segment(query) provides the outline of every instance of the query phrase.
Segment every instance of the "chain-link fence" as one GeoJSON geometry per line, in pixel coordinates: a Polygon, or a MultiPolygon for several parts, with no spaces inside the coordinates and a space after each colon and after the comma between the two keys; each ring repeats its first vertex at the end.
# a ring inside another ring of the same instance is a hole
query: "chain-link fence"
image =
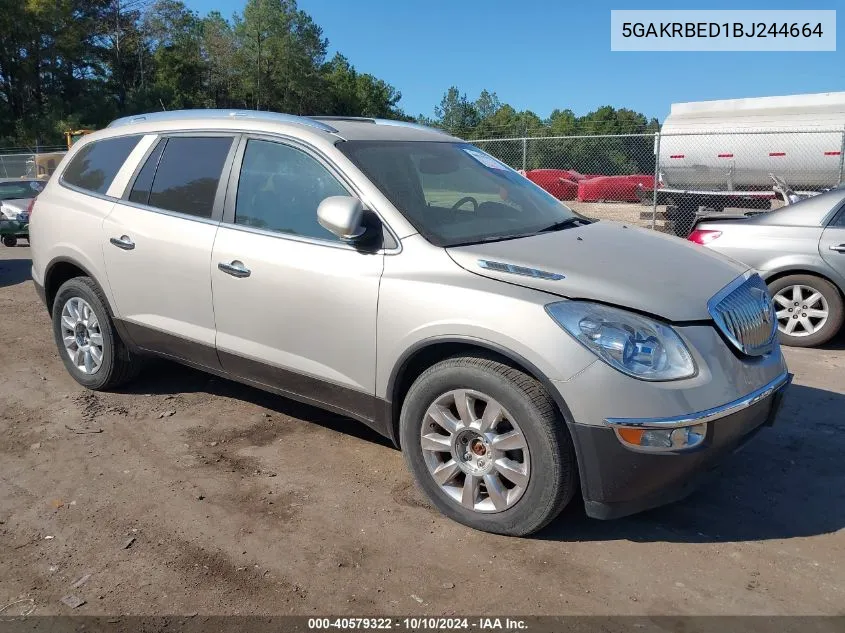
{"type": "Polygon", "coordinates": [[[29,151],[19,148],[0,149],[0,179],[49,177],[66,151],[66,147],[60,146],[40,148],[36,151],[29,151]]]}
{"type": "Polygon", "coordinates": [[[527,177],[579,212],[589,217],[617,220],[687,236],[697,218],[716,213],[753,213],[780,207],[791,194],[801,197],[838,186],[845,181],[845,129],[784,130],[723,130],[714,131],[665,132],[658,134],[629,134],[472,140],[472,143],[516,169],[523,171],[527,177]]]}

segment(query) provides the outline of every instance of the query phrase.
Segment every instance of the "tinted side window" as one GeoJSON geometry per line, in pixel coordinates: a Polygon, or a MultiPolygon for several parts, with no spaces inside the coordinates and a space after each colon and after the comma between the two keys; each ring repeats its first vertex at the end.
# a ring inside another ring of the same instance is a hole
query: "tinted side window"
{"type": "Polygon", "coordinates": [[[317,220],[317,208],[322,200],[330,196],[349,195],[346,189],[317,161],[300,150],[275,142],[256,140],[249,140],[245,151],[239,180],[234,221],[239,224],[306,237],[338,241],[337,237],[319,224],[317,220]]]}
{"type": "Polygon", "coordinates": [[[167,139],[162,139],[158,143],[153,151],[150,155],[136,178],[129,196],[130,201],[144,204],[148,204],[152,184],[162,153],[167,142],[167,139]]]}
{"type": "Polygon", "coordinates": [[[142,136],[128,136],[97,141],[88,144],[79,151],[64,171],[61,178],[69,184],[94,192],[105,194],[124,162],[140,140],[142,136]]]}
{"type": "Polygon", "coordinates": [[[232,137],[173,137],[168,139],[156,171],[149,198],[149,205],[163,209],[210,219],[212,214],[214,199],[225,161],[233,141],[232,137]]]}

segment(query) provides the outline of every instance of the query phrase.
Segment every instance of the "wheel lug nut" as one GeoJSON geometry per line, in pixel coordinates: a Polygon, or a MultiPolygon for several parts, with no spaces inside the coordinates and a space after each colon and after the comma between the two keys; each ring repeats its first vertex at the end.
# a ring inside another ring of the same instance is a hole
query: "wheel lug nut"
{"type": "Polygon", "coordinates": [[[477,463],[479,468],[483,467],[485,463],[483,459],[479,459],[477,463]]]}

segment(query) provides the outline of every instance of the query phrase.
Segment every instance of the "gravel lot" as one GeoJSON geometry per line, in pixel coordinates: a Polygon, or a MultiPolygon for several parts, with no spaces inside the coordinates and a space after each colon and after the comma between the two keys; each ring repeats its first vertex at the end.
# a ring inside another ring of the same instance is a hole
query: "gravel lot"
{"type": "Polygon", "coordinates": [[[70,379],[58,359],[46,314],[29,279],[29,248],[0,248],[0,368],[0,607],[21,599],[3,615],[30,604],[37,614],[361,614],[844,614],[845,605],[845,342],[842,338],[824,350],[787,350],[795,380],[778,423],[736,454],[700,492],[680,504],[614,522],[591,521],[575,506],[535,538],[515,539],[474,532],[439,516],[414,489],[399,452],[355,422],[164,362],[153,364],[127,392],[102,394],[87,392],[70,379]],[[73,611],[59,600],[70,593],[87,602],[73,611]]]}

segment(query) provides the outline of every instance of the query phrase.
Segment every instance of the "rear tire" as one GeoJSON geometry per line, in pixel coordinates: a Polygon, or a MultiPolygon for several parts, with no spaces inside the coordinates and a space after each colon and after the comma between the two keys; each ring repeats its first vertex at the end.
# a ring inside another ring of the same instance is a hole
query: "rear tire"
{"type": "Polygon", "coordinates": [[[8,236],[3,236],[2,241],[5,247],[13,247],[17,245],[17,238],[14,236],[10,236],[6,235],[8,236]]]}
{"type": "Polygon", "coordinates": [[[90,277],[76,277],[65,282],[58,290],[52,307],[53,332],[59,354],[68,372],[78,383],[91,390],[108,390],[128,382],[138,374],[141,366],[141,359],[129,351],[116,330],[106,299],[97,284],[90,277]]]}
{"type": "Polygon", "coordinates": [[[400,419],[400,440],[407,464],[420,488],[443,514],[474,529],[505,535],[523,536],[539,530],[559,515],[575,494],[578,484],[576,457],[566,423],[549,394],[538,381],[519,370],[485,356],[460,356],[441,361],[423,372],[412,385],[403,403],[400,419]],[[464,417],[457,405],[465,393],[468,404],[464,412],[472,422],[471,426],[462,424],[464,417]],[[445,410],[447,426],[458,423],[450,433],[432,415],[445,410]],[[489,406],[493,408],[488,420],[498,420],[489,426],[483,426],[489,406]],[[485,460],[485,465],[476,470],[476,464],[485,460]],[[475,435],[475,428],[488,429],[475,435]]]}
{"type": "Polygon", "coordinates": [[[824,279],[813,275],[790,275],[775,280],[768,285],[775,302],[775,309],[778,315],[778,333],[781,344],[796,347],[813,347],[824,344],[834,337],[842,327],[845,316],[842,297],[836,286],[824,279]]]}

